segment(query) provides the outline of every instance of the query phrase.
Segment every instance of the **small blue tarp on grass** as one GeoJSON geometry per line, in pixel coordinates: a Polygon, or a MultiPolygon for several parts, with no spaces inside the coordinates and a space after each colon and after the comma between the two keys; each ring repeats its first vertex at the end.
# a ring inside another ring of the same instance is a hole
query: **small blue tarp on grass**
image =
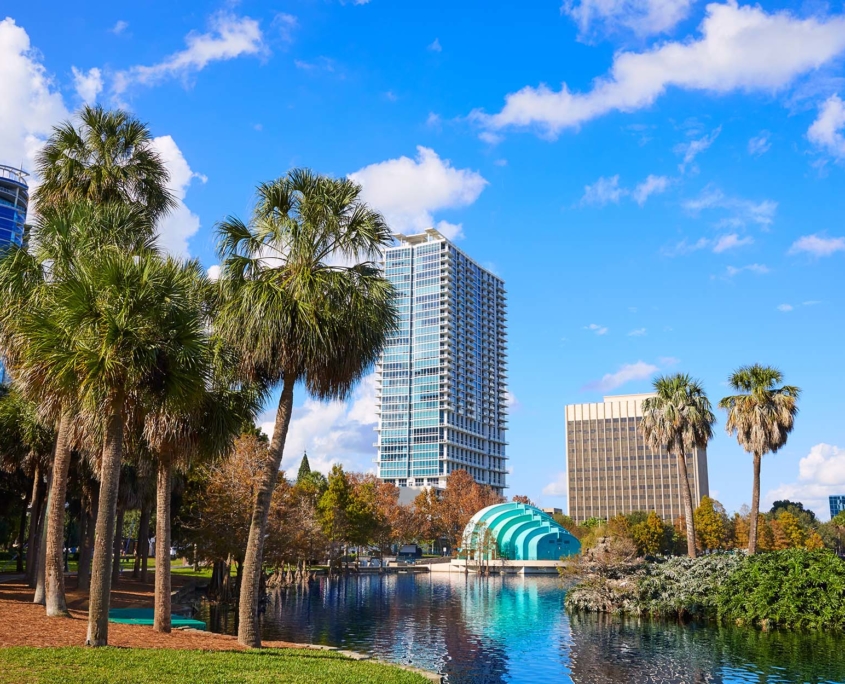
{"type": "MultiPolygon", "coordinates": [[[[129,608],[125,609],[111,609],[109,612],[109,621],[114,623],[144,625],[152,625],[154,621],[154,609],[150,608],[129,608]]],[[[206,630],[206,623],[202,621],[175,615],[171,615],[172,628],[188,627],[201,630],[206,630]]]]}

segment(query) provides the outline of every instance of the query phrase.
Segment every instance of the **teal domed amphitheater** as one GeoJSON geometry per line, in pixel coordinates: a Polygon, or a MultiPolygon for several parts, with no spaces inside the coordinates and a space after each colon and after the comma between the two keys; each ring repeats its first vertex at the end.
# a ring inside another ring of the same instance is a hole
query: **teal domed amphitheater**
{"type": "Polygon", "coordinates": [[[479,511],[471,519],[465,528],[462,539],[463,550],[467,552],[471,560],[490,560],[499,559],[521,561],[555,561],[565,556],[570,556],[580,552],[580,541],[550,516],[534,506],[513,502],[491,505],[479,511]]]}

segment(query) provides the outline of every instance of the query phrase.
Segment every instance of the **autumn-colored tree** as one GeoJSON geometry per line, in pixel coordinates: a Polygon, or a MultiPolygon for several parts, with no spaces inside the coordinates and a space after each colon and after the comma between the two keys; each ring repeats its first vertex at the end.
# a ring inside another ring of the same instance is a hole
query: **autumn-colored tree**
{"type": "Polygon", "coordinates": [[[526,504],[526,505],[535,506],[534,502],[527,496],[523,495],[514,495],[512,498],[512,502],[526,504]]]}
{"type": "Polygon", "coordinates": [[[464,528],[475,513],[488,506],[503,502],[502,498],[494,492],[490,487],[477,484],[470,474],[464,470],[454,470],[447,479],[447,485],[439,501],[439,518],[442,522],[444,536],[451,546],[456,546],[460,541],[464,528]]]}
{"type": "Polygon", "coordinates": [[[656,512],[652,511],[648,515],[645,521],[638,523],[631,528],[631,535],[637,547],[638,551],[641,555],[655,555],[661,551],[664,544],[665,531],[662,519],[656,512]]]}
{"type": "Polygon", "coordinates": [[[421,491],[414,500],[413,507],[414,524],[417,529],[416,537],[421,540],[432,541],[441,537],[445,534],[445,524],[441,517],[442,510],[437,492],[431,488],[426,488],[421,491]]]}
{"type": "Polygon", "coordinates": [[[798,518],[790,512],[783,510],[771,523],[775,538],[775,549],[778,550],[789,548],[798,548],[803,547],[806,540],[806,535],[799,522],[798,518]]]}
{"type": "Polygon", "coordinates": [[[807,537],[804,547],[809,550],[820,550],[826,547],[824,541],[818,532],[814,531],[807,537]]]}
{"type": "MultiPolygon", "coordinates": [[[[775,529],[770,521],[760,515],[757,519],[757,550],[762,551],[769,551],[776,550],[777,546],[776,544],[775,529]]],[[[750,534],[750,524],[749,526],[749,536],[750,534]]]]}
{"type": "Polygon", "coordinates": [[[704,496],[694,513],[696,534],[698,543],[701,549],[707,551],[724,548],[727,540],[727,518],[723,506],[717,501],[708,496],[704,496]]]}
{"type": "Polygon", "coordinates": [[[742,549],[747,548],[750,529],[748,515],[736,512],[732,519],[732,533],[731,535],[733,548],[742,549]]]}

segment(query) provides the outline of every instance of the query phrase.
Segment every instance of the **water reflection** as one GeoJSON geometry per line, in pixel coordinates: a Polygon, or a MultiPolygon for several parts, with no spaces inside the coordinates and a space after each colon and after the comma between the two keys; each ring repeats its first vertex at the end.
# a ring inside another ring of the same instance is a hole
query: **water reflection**
{"type": "MultiPolygon", "coordinates": [[[[543,681],[585,684],[640,682],[674,684],[722,683],[845,682],[845,638],[828,634],[763,633],[750,629],[689,626],[592,616],[567,616],[563,609],[563,594],[555,578],[480,577],[457,575],[406,575],[324,579],[308,588],[284,588],[271,593],[262,625],[264,638],[340,646],[443,673],[451,684],[527,683],[543,681]]],[[[235,632],[234,611],[206,609],[204,617],[214,631],[235,632]]]]}

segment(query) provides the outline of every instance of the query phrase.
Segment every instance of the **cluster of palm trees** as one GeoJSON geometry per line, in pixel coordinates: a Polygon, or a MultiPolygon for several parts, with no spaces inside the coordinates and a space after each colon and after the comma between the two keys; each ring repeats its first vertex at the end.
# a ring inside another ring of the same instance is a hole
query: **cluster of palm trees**
{"type": "Polygon", "coordinates": [[[391,234],[382,217],[362,203],[358,185],[299,169],[258,187],[256,207],[248,224],[231,217],[217,226],[221,276],[212,282],[197,262],[168,257],[158,245],[157,229],[176,201],[167,189],[168,173],[146,125],[124,112],[86,106],[73,120],[56,127],[37,160],[36,218],[26,246],[7,250],[0,260],[0,352],[13,380],[13,389],[35,406],[40,420],[55,433],[49,468],[44,577],[47,615],[67,616],[62,555],[67,480],[72,453],[88,462],[99,483],[89,600],[88,645],[107,645],[113,545],[122,463],[144,461],[156,472],[155,630],[170,630],[170,491],[174,469],[225,453],[245,425],[251,424],[265,400],[281,387],[271,445],[254,501],[240,597],[239,641],[247,646],[259,646],[258,596],[267,521],[292,411],[294,390],[300,384],[317,399],[343,398],[377,358],[397,318],[391,287],[373,261],[391,234]]]}
{"type": "MultiPolygon", "coordinates": [[[[756,553],[759,509],[761,460],[765,454],[777,452],[785,443],[794,426],[800,388],[789,385],[778,386],[783,382],[783,374],[776,368],[755,364],[739,368],[730,375],[728,383],[737,394],[725,397],[719,403],[719,407],[727,411],[726,431],[736,436],[739,444],[753,456],[753,482],[748,553],[756,553]]],[[[685,373],[657,377],[653,383],[655,395],[644,400],[642,408],[643,416],[640,429],[650,446],[655,449],[664,449],[676,457],[685,515],[686,533],[689,557],[696,557],[696,538],[693,513],[694,508],[689,486],[686,457],[698,449],[705,449],[712,436],[716,418],[701,383],[685,373]]]]}

